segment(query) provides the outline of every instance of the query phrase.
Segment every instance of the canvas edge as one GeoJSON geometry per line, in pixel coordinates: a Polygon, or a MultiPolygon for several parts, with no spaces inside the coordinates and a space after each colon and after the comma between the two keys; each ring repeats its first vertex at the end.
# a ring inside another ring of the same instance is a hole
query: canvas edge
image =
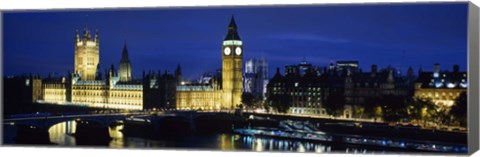
{"type": "Polygon", "coordinates": [[[3,127],[4,109],[4,102],[3,95],[4,97],[3,90],[4,90],[3,81],[4,76],[3,69],[3,56],[4,52],[3,41],[4,38],[3,33],[3,21],[4,11],[2,10],[0,10],[0,64],[1,62],[0,69],[0,77],[1,75],[0,82],[0,87],[2,87],[0,90],[0,104],[1,102],[0,111],[0,123],[3,125],[0,125],[0,146],[2,146],[4,142],[3,137],[3,127]]]}
{"type": "Polygon", "coordinates": [[[479,132],[479,127],[480,123],[479,118],[479,110],[480,112],[479,103],[479,82],[480,84],[479,77],[480,75],[479,70],[480,66],[479,61],[480,58],[479,53],[479,7],[474,4],[473,2],[469,2],[468,15],[468,78],[469,82],[468,93],[468,99],[467,97],[468,105],[467,109],[468,115],[468,144],[469,156],[476,152],[479,148],[479,139],[480,141],[479,132]]]}
{"type": "MultiPolygon", "coordinates": [[[[467,91],[468,97],[468,107],[467,111],[468,123],[468,155],[480,154],[476,152],[480,149],[480,115],[479,117],[480,109],[480,91],[479,93],[480,87],[480,44],[479,35],[480,9],[476,4],[470,1],[468,5],[468,41],[467,52],[468,58],[467,62],[468,66],[468,74],[469,86],[467,91]]],[[[70,8],[66,9],[37,9],[4,10],[0,9],[0,63],[2,63],[0,66],[0,87],[3,87],[3,71],[4,69],[3,62],[4,47],[3,42],[3,17],[5,12],[32,11],[36,11],[40,12],[47,11],[88,11],[88,8],[70,8]]],[[[175,6],[171,7],[165,6],[147,6],[140,8],[96,8],[94,9],[103,10],[130,9],[134,10],[137,9],[185,9],[198,8],[221,7],[262,7],[262,5],[242,6],[243,5],[226,5],[224,6],[175,6]]],[[[384,5],[406,4],[413,3],[417,4],[426,3],[461,3],[466,1],[437,2],[433,1],[420,1],[416,2],[403,2],[377,3],[373,2],[365,3],[352,2],[350,3],[328,4],[317,3],[313,4],[300,4],[301,5],[319,5],[323,6],[328,5],[379,5],[386,4],[384,5]]],[[[0,147],[6,147],[3,143],[3,114],[4,109],[3,100],[3,88],[0,91],[0,103],[2,104],[0,108],[0,121],[2,125],[0,125],[0,147]]],[[[279,4],[279,6],[297,6],[298,4],[279,4]]],[[[274,4],[263,5],[269,7],[278,7],[274,4]]],[[[421,155],[416,153],[411,154],[412,155],[421,155]]],[[[34,149],[39,147],[30,147],[34,149]]],[[[163,151],[167,151],[169,150],[161,149],[163,151]]],[[[345,154],[349,156],[354,154],[345,154]]]]}

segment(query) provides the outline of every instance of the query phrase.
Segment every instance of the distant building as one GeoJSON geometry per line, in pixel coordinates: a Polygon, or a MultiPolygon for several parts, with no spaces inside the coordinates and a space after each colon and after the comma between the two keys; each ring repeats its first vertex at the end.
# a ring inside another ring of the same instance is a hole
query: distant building
{"type": "Polygon", "coordinates": [[[460,72],[458,64],[453,66],[453,71],[440,71],[440,64],[434,64],[434,70],[429,72],[419,71],[419,76],[415,84],[415,92],[414,96],[423,99],[430,100],[437,105],[441,107],[448,107],[452,106],[457,98],[462,92],[466,92],[468,87],[467,72],[461,71],[460,72]]]}
{"type": "Polygon", "coordinates": [[[245,72],[243,78],[244,82],[243,83],[244,87],[243,92],[246,93],[253,93],[254,91],[256,81],[255,80],[257,76],[256,77],[256,72],[255,65],[256,61],[252,59],[250,59],[245,62],[245,72]]]}
{"type": "MultiPolygon", "coordinates": [[[[383,96],[390,95],[406,97],[411,97],[413,93],[410,92],[409,87],[413,86],[413,82],[408,82],[404,77],[396,76],[394,72],[396,70],[390,67],[382,70],[377,71],[377,65],[371,65],[371,72],[361,72],[361,69],[359,72],[348,75],[345,80],[345,99],[346,105],[351,106],[354,110],[357,106],[361,106],[367,103],[369,99],[379,98],[383,96]]],[[[352,116],[356,116],[354,112],[352,110],[352,116]]]]}
{"type": "Polygon", "coordinates": [[[24,76],[12,76],[4,77],[3,80],[4,91],[9,91],[4,93],[3,97],[5,105],[9,105],[28,104],[34,102],[43,98],[42,85],[42,79],[38,76],[32,75],[24,76]]]}
{"type": "Polygon", "coordinates": [[[359,66],[359,62],[357,61],[337,61],[336,64],[336,68],[338,72],[354,73],[358,72],[359,66]]]}
{"type": "Polygon", "coordinates": [[[326,115],[326,112],[322,105],[323,105],[324,101],[324,85],[319,77],[308,72],[303,76],[297,75],[299,74],[288,70],[296,69],[291,66],[287,67],[292,69],[286,70],[289,71],[286,76],[282,76],[278,67],[274,76],[269,82],[267,86],[267,98],[276,95],[287,95],[291,97],[292,103],[290,108],[288,112],[296,114],[311,114],[326,115]]]}
{"type": "Polygon", "coordinates": [[[265,98],[266,90],[267,85],[269,80],[268,73],[268,64],[266,60],[264,59],[250,59],[246,61],[245,65],[244,82],[243,81],[244,88],[244,92],[253,94],[255,97],[260,98],[265,98]]]}
{"type": "Polygon", "coordinates": [[[216,71],[212,71],[203,73],[200,77],[196,82],[202,84],[206,84],[210,83],[213,79],[220,80],[221,78],[221,69],[220,72],[216,71]]]}
{"type": "Polygon", "coordinates": [[[298,114],[302,114],[327,115],[326,110],[324,106],[330,94],[338,94],[343,95],[345,100],[344,109],[342,116],[346,118],[356,117],[355,112],[355,108],[360,105],[364,105],[369,98],[380,97],[386,95],[392,95],[408,97],[413,95],[413,91],[408,88],[413,86],[412,78],[408,78],[395,75],[394,69],[389,67],[385,69],[379,70],[376,65],[372,65],[371,72],[363,72],[358,67],[358,62],[355,61],[337,62],[338,67],[332,64],[328,67],[321,68],[307,63],[306,61],[302,61],[299,65],[289,65],[285,66],[285,76],[281,75],[278,68],[275,75],[270,81],[267,87],[267,96],[280,95],[287,95],[292,98],[292,102],[289,113],[298,114]]]}
{"type": "Polygon", "coordinates": [[[298,64],[296,65],[289,65],[285,66],[285,75],[293,75],[302,77],[309,71],[314,69],[311,68],[313,68],[311,64],[306,61],[306,59],[305,59],[298,64]]]}

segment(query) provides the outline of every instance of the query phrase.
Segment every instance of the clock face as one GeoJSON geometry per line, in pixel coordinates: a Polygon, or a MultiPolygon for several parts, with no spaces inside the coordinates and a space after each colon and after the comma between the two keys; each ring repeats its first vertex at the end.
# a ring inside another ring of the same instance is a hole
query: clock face
{"type": "Polygon", "coordinates": [[[230,47],[226,47],[224,50],[224,54],[226,55],[230,55],[231,54],[231,50],[230,47]]]}
{"type": "Polygon", "coordinates": [[[239,47],[238,46],[235,50],[235,52],[237,55],[241,55],[242,51],[243,50],[239,47]]]}

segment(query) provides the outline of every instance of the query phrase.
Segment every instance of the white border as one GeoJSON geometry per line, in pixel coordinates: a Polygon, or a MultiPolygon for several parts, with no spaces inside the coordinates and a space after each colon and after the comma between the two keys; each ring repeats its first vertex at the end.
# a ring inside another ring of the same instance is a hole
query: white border
{"type": "Polygon", "coordinates": [[[404,3],[439,2],[467,2],[467,0],[297,0],[299,1],[291,0],[286,1],[284,0],[244,0],[238,1],[211,0],[205,1],[185,0],[165,1],[143,0],[103,0],[99,1],[85,0],[2,0],[0,3],[0,10],[29,10],[64,9],[80,9],[103,8],[126,8],[157,7],[178,7],[201,6],[229,6],[236,5],[234,6],[257,5],[272,5],[301,4],[336,4],[367,3],[404,3]]]}
{"type": "MultiPolygon", "coordinates": [[[[267,5],[304,4],[302,5],[317,4],[350,4],[379,3],[415,3],[452,2],[465,2],[468,0],[436,0],[432,1],[426,0],[297,0],[290,0],[286,1],[274,0],[247,0],[237,1],[211,0],[205,1],[185,0],[165,1],[143,0],[104,0],[100,1],[88,0],[0,0],[0,11],[38,10],[55,10],[78,9],[106,8],[113,9],[128,8],[181,7],[204,6],[224,6],[267,5]]],[[[216,156],[242,157],[249,156],[270,156],[274,157],[293,156],[355,156],[351,154],[324,154],[302,153],[271,153],[239,152],[203,151],[189,151],[181,150],[177,151],[171,150],[118,149],[102,149],[80,148],[53,148],[39,147],[35,148],[29,147],[10,147],[0,146],[0,152],[1,156],[8,156],[12,155],[19,156],[64,156],[72,157],[79,156],[83,157],[88,156],[107,156],[120,157],[127,156],[129,157],[136,156],[216,156]]],[[[380,156],[400,156],[394,154],[380,156]]],[[[474,156],[480,156],[478,152],[474,156]]],[[[360,155],[363,156],[374,156],[372,155],[360,155]]],[[[415,156],[426,156],[424,154],[415,156]]],[[[0,16],[0,24],[2,23],[0,16]]],[[[0,46],[2,42],[0,38],[0,46]]],[[[478,2],[474,3],[478,5],[478,2]]]]}

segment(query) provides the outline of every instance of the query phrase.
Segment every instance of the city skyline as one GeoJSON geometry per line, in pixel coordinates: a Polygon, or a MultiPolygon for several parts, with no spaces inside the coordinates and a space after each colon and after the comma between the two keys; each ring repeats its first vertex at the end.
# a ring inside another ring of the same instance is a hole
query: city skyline
{"type": "Polygon", "coordinates": [[[265,58],[269,64],[269,74],[271,78],[277,67],[283,69],[285,65],[297,64],[305,58],[314,65],[327,66],[331,62],[342,60],[357,60],[363,70],[369,71],[371,65],[376,64],[381,68],[391,66],[405,71],[410,65],[417,71],[420,64],[424,70],[433,70],[433,63],[440,63],[441,69],[450,70],[457,63],[462,71],[466,69],[466,27],[467,3],[448,3],[442,4],[384,5],[314,6],[204,8],[163,8],[134,10],[60,11],[15,13],[4,13],[4,75],[35,74],[39,73],[44,76],[50,72],[61,74],[73,70],[73,47],[75,30],[82,32],[86,25],[93,34],[98,28],[100,36],[100,65],[103,73],[112,63],[117,69],[121,56],[124,40],[127,41],[132,64],[132,75],[140,79],[143,70],[168,70],[172,73],[176,66],[181,64],[186,79],[194,79],[205,72],[221,68],[219,45],[224,37],[230,16],[235,15],[241,36],[245,46],[245,59],[254,58],[265,58]]]}
{"type": "Polygon", "coordinates": [[[391,153],[416,152],[464,154],[469,151],[468,145],[467,96],[470,88],[466,62],[467,58],[467,3],[443,3],[437,4],[292,6],[271,7],[226,7],[100,10],[10,12],[5,14],[4,41],[4,112],[2,145],[52,145],[80,147],[85,146],[116,148],[163,148],[205,149],[229,151],[294,152],[391,153]]]}

